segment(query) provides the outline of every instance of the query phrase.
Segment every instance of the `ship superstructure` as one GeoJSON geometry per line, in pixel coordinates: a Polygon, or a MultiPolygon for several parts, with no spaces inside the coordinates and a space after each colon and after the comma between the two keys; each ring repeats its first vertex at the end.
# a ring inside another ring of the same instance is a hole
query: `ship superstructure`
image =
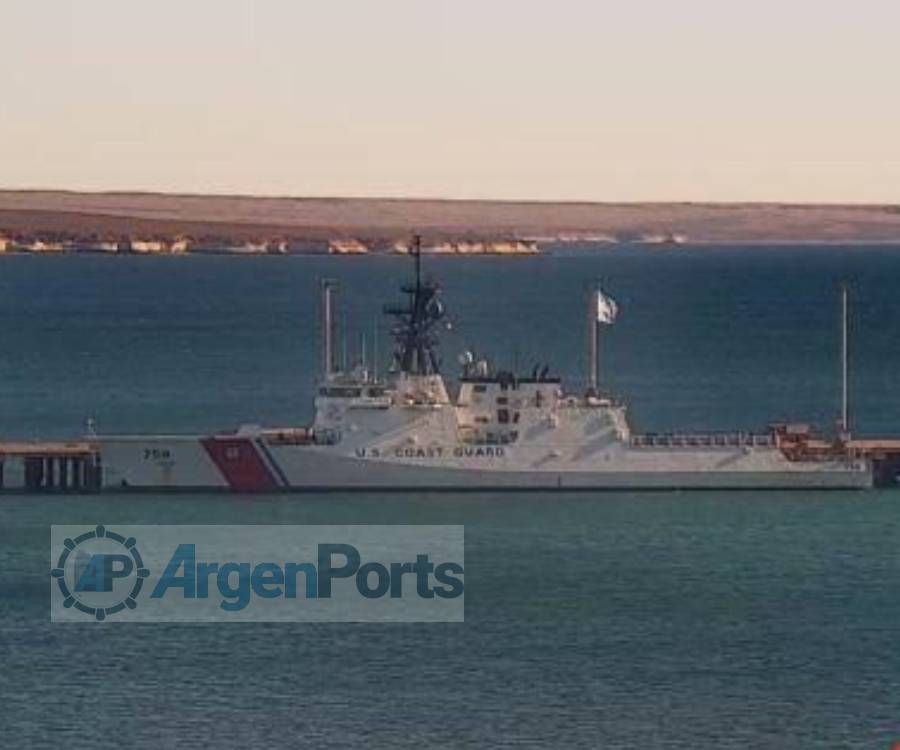
{"type": "MultiPolygon", "coordinates": [[[[438,340],[445,313],[438,284],[422,278],[419,240],[413,247],[415,279],[402,287],[403,301],[383,310],[392,318],[393,362],[386,376],[379,379],[362,364],[345,373],[334,368],[332,334],[334,283],[323,283],[322,375],[315,395],[315,419],[310,426],[278,428],[245,427],[231,433],[202,436],[118,436],[97,438],[105,488],[228,489],[238,491],[332,490],[347,489],[440,490],[507,489],[855,488],[872,486],[875,476],[872,460],[850,448],[846,435],[836,441],[819,440],[801,425],[779,425],[763,433],[634,434],[629,425],[625,405],[599,392],[595,364],[583,394],[569,394],[545,366],[523,375],[498,369],[468,352],[460,357],[461,372],[452,396],[441,371],[438,340]]],[[[598,308],[616,314],[609,299],[593,296],[590,319],[596,327],[598,308]]],[[[593,351],[597,331],[588,326],[593,351]]]]}

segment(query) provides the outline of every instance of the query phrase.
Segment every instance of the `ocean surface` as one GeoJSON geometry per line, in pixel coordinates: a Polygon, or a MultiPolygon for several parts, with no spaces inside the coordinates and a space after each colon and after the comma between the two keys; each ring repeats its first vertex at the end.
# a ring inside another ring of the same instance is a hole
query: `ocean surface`
{"type": "MultiPolygon", "coordinates": [[[[900,490],[863,493],[634,493],[517,495],[139,496],[66,497],[0,495],[0,747],[136,748],[457,747],[718,748],[887,748],[900,734],[900,490]],[[118,624],[51,625],[49,621],[49,527],[51,523],[464,524],[466,529],[466,622],[440,625],[118,624]]],[[[620,305],[619,321],[603,331],[602,375],[608,389],[628,402],[637,429],[760,429],[773,420],[805,420],[831,431],[839,412],[839,288],[848,283],[851,307],[851,420],[856,433],[900,433],[900,248],[693,248],[566,250],[534,258],[427,258],[426,269],[441,279],[453,328],[443,335],[445,371],[454,374],[457,353],[469,349],[524,371],[546,363],[574,389],[582,386],[585,368],[584,289],[596,279],[620,305]]],[[[386,361],[388,328],[378,312],[411,268],[403,258],[229,257],[120,258],[0,256],[0,434],[51,437],[81,434],[89,417],[100,432],[219,430],[245,423],[302,424],[311,417],[311,389],[317,369],[317,283],[324,276],[340,280],[339,354],[354,362],[361,338],[386,361]]]]}

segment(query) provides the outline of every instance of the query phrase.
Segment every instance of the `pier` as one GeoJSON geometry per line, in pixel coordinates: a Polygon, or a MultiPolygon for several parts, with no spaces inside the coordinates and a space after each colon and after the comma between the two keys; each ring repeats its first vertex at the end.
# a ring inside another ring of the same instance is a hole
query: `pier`
{"type": "Polygon", "coordinates": [[[90,441],[64,441],[56,442],[36,441],[0,442],[0,489],[5,490],[41,493],[71,493],[100,491],[102,484],[102,465],[99,447],[90,441]]]}
{"type": "Polygon", "coordinates": [[[872,463],[874,474],[875,485],[879,487],[896,487],[900,482],[900,438],[870,438],[866,439],[850,439],[844,445],[848,455],[867,459],[872,463]]]}

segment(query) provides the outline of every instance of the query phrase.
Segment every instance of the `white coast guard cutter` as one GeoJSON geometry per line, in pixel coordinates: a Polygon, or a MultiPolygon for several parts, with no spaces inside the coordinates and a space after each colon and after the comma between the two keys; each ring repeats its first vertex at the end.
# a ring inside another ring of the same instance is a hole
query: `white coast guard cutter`
{"type": "Polygon", "coordinates": [[[856,456],[841,443],[818,440],[804,426],[778,425],[763,433],[719,433],[633,434],[628,423],[625,406],[599,394],[595,352],[598,323],[612,323],[618,311],[613,300],[595,291],[589,318],[592,367],[587,390],[577,395],[564,392],[559,379],[537,369],[525,376],[498,370],[468,354],[461,358],[462,372],[452,393],[441,374],[436,335],[445,313],[437,284],[422,279],[418,240],[416,244],[414,282],[402,287],[406,302],[385,310],[393,319],[394,363],[387,378],[375,378],[363,368],[343,373],[334,368],[331,330],[333,285],[323,284],[323,369],[315,400],[315,419],[311,425],[266,428],[245,427],[229,433],[205,435],[133,435],[96,437],[102,460],[103,487],[109,489],[230,490],[240,492],[352,490],[566,490],[716,488],[859,488],[873,484],[873,467],[868,459],[856,456]]]}

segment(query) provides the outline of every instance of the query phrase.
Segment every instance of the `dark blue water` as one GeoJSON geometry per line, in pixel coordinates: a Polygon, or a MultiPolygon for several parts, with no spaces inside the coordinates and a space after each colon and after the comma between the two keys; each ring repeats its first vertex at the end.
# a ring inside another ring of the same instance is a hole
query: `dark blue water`
{"type": "MultiPolygon", "coordinates": [[[[0,498],[0,747],[491,747],[885,747],[900,736],[898,493],[726,493],[441,496],[0,498]],[[464,523],[466,527],[466,623],[461,625],[50,625],[48,598],[49,524],[50,523],[464,523]]],[[[604,370],[609,387],[630,402],[639,427],[758,428],[773,419],[809,419],[830,430],[838,410],[838,287],[845,280],[852,290],[852,418],[858,431],[900,431],[896,332],[900,329],[899,250],[799,249],[609,250],[586,256],[428,260],[427,267],[442,279],[454,326],[444,339],[448,367],[462,348],[493,353],[500,364],[547,362],[575,387],[584,372],[582,288],[597,277],[620,304],[621,320],[605,333],[604,370]]],[[[308,419],[310,388],[316,367],[315,289],[321,275],[340,278],[349,342],[370,331],[407,263],[395,258],[56,258],[0,257],[0,425],[4,434],[52,436],[78,433],[89,414],[102,430],[217,429],[243,422],[291,422],[308,419]]]]}

